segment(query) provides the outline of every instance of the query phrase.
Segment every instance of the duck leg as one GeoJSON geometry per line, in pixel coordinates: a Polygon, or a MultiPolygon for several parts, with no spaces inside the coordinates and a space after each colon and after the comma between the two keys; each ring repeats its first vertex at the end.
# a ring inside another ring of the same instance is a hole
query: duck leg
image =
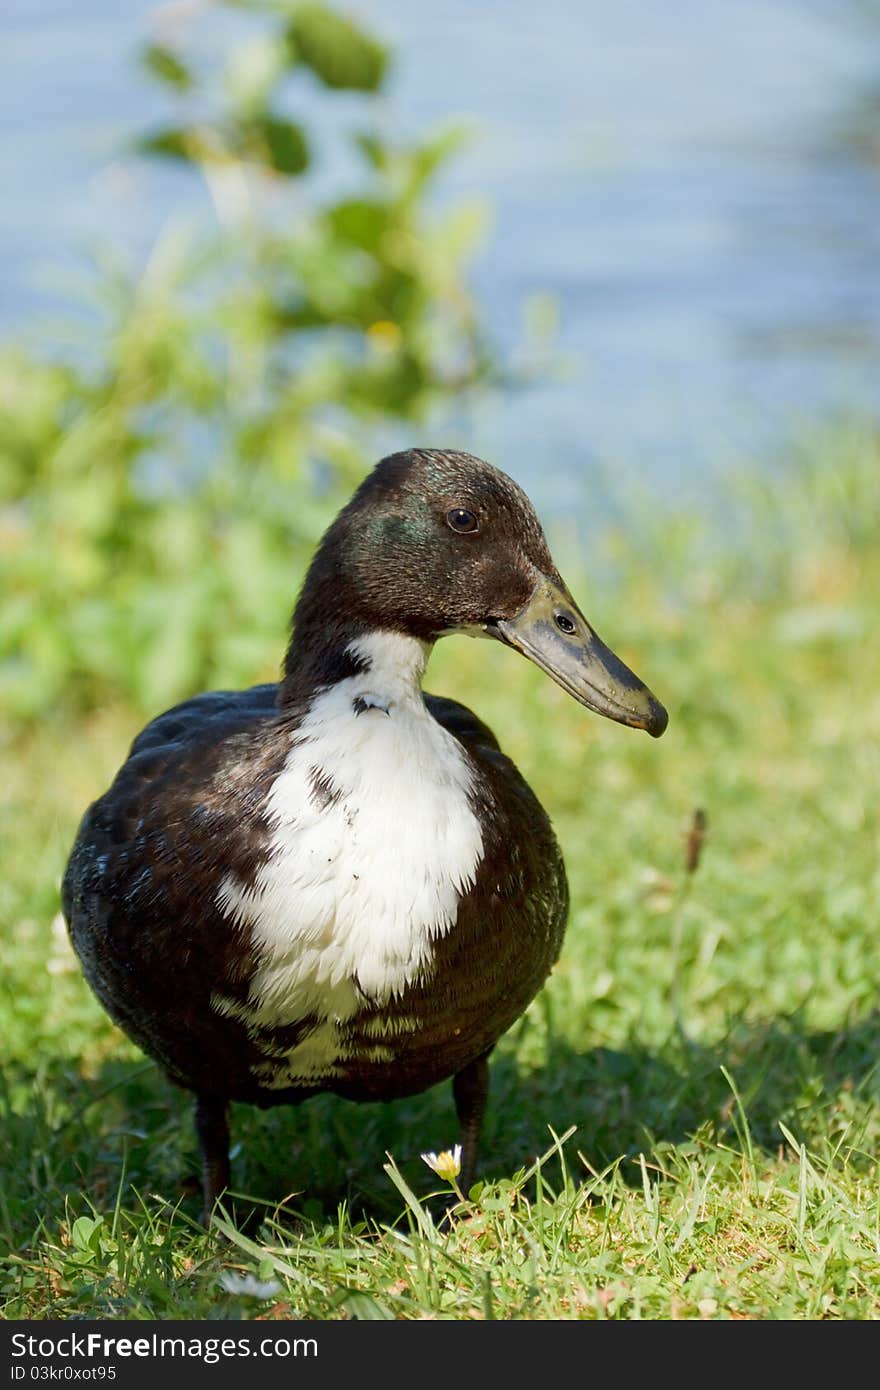
{"type": "Polygon", "coordinates": [[[198,1093],[195,1099],[195,1125],[202,1151],[203,1183],[203,1223],[209,1227],[215,1203],[229,1185],[230,1178],[228,1106],[225,1100],[209,1093],[198,1093]]]}
{"type": "Polygon", "coordinates": [[[475,1181],[481,1129],[488,1096],[489,1082],[488,1058],[491,1048],[456,1074],[453,1079],[453,1095],[460,1128],[460,1140],[462,1148],[461,1167],[459,1177],[459,1188],[465,1196],[475,1181]]]}

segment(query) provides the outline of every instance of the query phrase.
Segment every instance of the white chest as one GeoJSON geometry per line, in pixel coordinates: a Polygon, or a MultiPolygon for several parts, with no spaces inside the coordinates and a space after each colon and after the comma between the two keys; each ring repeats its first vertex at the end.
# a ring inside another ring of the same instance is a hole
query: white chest
{"type": "MultiPolygon", "coordinates": [[[[220,887],[219,906],[248,930],[259,960],[246,1008],[218,998],[216,1008],[242,1016],[253,1031],[313,1018],[310,1034],[289,1051],[277,1051],[260,1078],[264,1085],[281,1087],[332,1075],[343,1055],[338,1027],[367,1001],[382,1004],[429,970],[432,943],[455,925],[459,896],[472,885],[482,852],[482,834],[468,798],[472,770],[460,745],[425,710],[419,683],[426,653],[422,645],[401,637],[373,635],[358,646],[371,663],[369,672],[340,682],[316,697],[299,728],[297,740],[271,792],[268,811],[274,827],[270,855],[251,887],[229,876],[220,887]]],[[[388,1052],[388,1038],[374,1049],[377,1059],[388,1052]]]]}

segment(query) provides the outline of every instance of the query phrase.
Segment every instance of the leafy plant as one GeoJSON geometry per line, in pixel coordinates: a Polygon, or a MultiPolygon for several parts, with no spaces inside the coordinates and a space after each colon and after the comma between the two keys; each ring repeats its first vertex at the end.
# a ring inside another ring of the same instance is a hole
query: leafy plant
{"type": "Polygon", "coordinates": [[[290,109],[314,84],[359,93],[366,113],[386,74],[385,47],[327,5],[241,5],[252,28],[211,65],[200,67],[182,43],[152,42],[141,53],[146,70],[166,88],[177,117],[137,141],[139,155],[183,162],[203,177],[214,201],[215,224],[192,238],[168,229],[141,270],[105,263],[98,286],[99,325],[86,349],[60,362],[35,359],[11,348],[0,356],[0,576],[6,596],[0,620],[0,696],[14,717],[28,722],[57,707],[85,710],[121,697],[151,712],[202,685],[256,679],[274,662],[305,556],[329,515],[371,458],[376,427],[391,419],[420,421],[437,401],[477,387],[491,377],[491,359],[465,287],[464,265],[479,229],[479,215],[464,207],[442,215],[428,203],[432,180],[458,146],[454,133],[399,144],[363,128],[347,137],[361,168],[355,188],[319,198],[307,178],[313,163],[309,131],[290,109]]]}

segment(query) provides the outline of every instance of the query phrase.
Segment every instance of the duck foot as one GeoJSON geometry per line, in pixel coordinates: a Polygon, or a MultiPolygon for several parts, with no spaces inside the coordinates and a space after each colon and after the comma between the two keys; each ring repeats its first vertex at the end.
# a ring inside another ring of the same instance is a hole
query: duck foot
{"type": "Polygon", "coordinates": [[[491,1052],[491,1048],[458,1072],[453,1079],[453,1095],[460,1128],[460,1140],[462,1152],[458,1186],[465,1198],[476,1179],[476,1173],[482,1124],[488,1098],[489,1078],[488,1058],[491,1052]]]}
{"type": "Polygon", "coordinates": [[[230,1178],[228,1104],[225,1099],[205,1093],[198,1093],[195,1098],[194,1113],[196,1130],[202,1150],[202,1160],[203,1224],[209,1228],[215,1204],[229,1186],[230,1178]]]}

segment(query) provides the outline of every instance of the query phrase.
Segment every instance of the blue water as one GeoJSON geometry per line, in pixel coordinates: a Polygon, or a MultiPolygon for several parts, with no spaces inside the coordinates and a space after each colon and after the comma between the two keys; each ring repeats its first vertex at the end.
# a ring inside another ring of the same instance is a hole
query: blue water
{"type": "MultiPolygon", "coordinates": [[[[880,407],[880,171],[846,135],[855,113],[880,83],[880,15],[849,0],[543,0],[361,0],[347,5],[392,42],[398,58],[380,116],[388,128],[416,132],[455,118],[469,121],[473,139],[440,181],[438,204],[476,198],[493,209],[493,224],[472,280],[495,340],[514,358],[523,350],[525,305],[546,294],[558,304],[557,370],[549,381],[461,416],[435,421],[420,442],[455,442],[502,463],[554,510],[583,505],[594,473],[615,474],[663,493],[708,493],[719,474],[756,455],[767,457],[818,416],[880,407]]],[[[5,0],[0,26],[0,123],[4,188],[0,213],[0,333],[33,342],[53,341],[47,324],[73,293],[83,250],[100,242],[124,245],[143,258],[168,217],[208,213],[198,182],[185,173],[136,164],[124,154],[124,138],[163,116],[163,98],[138,72],[131,56],[157,6],[139,0],[5,0]]],[[[358,99],[336,99],[330,120],[364,122],[358,99]]],[[[319,92],[307,90],[304,100],[330,114],[319,92]]],[[[410,429],[390,432],[390,443],[411,441],[410,429]]]]}

